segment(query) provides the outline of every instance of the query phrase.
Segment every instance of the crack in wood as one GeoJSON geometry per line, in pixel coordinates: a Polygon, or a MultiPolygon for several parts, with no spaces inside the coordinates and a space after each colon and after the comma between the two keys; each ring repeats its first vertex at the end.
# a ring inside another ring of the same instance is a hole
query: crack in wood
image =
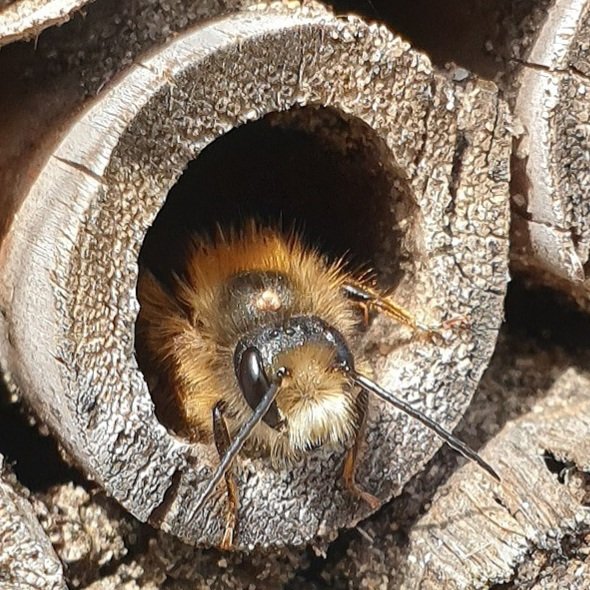
{"type": "Polygon", "coordinates": [[[54,154],[52,157],[57,160],[78,171],[91,178],[97,182],[102,185],[106,185],[105,179],[87,166],[69,159],[64,158],[54,154]]]}

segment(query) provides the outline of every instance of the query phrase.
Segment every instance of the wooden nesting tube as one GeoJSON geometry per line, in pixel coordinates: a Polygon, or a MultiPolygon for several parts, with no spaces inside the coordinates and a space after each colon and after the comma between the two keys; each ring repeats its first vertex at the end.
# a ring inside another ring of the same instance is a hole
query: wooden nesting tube
{"type": "Polygon", "coordinates": [[[514,108],[526,130],[516,152],[514,176],[514,197],[513,256],[516,267],[541,281],[554,285],[586,301],[589,293],[588,264],[590,253],[590,166],[587,159],[590,146],[590,49],[588,42],[590,34],[590,5],[583,0],[558,0],[552,5],[545,20],[530,38],[530,51],[515,75],[518,90],[514,108]]]}
{"type": "Polygon", "coordinates": [[[487,588],[495,584],[507,583],[518,587],[519,568],[525,569],[524,580],[537,568],[549,570],[536,575],[534,579],[543,579],[549,587],[574,588],[586,574],[564,565],[565,556],[561,543],[567,535],[586,534],[590,525],[588,501],[590,458],[590,397],[588,393],[588,379],[585,373],[572,368],[562,374],[552,387],[549,395],[530,412],[506,426],[485,448],[482,455],[497,466],[502,477],[502,485],[490,484],[472,465],[465,465],[441,488],[426,515],[412,527],[408,557],[404,563],[404,577],[411,582],[412,587],[429,588],[487,588]],[[543,557],[536,556],[534,551],[539,551],[543,557]],[[560,568],[553,560],[555,556],[560,568]]]}
{"type": "Polygon", "coordinates": [[[0,3],[0,46],[19,40],[28,39],[36,37],[45,29],[51,26],[64,23],[70,18],[71,14],[86,4],[90,0],[14,0],[5,6],[0,3]]]}
{"type": "MultiPolygon", "coordinates": [[[[435,324],[458,315],[468,318],[468,330],[446,332],[443,344],[407,338],[401,347],[389,321],[375,320],[365,337],[376,353],[369,357],[376,379],[451,430],[463,413],[492,352],[500,322],[507,277],[508,187],[509,138],[506,109],[492,84],[473,81],[459,87],[435,72],[427,59],[385,28],[306,9],[287,10],[274,7],[234,14],[191,30],[138,63],[73,124],[30,189],[1,248],[1,361],[35,413],[44,420],[77,464],[136,516],[195,544],[219,544],[223,533],[225,495],[220,493],[200,511],[192,510],[218,457],[211,446],[192,443],[172,433],[158,421],[150,394],[135,359],[134,330],[138,307],[136,292],[138,253],[148,229],[183,170],[208,145],[231,130],[268,114],[294,110],[292,125],[321,135],[341,158],[356,144],[380,146],[367,164],[367,175],[386,170],[391,184],[380,198],[396,219],[388,225],[381,219],[363,230],[384,247],[375,267],[383,275],[398,271],[395,299],[411,310],[422,323],[435,324]],[[341,122],[332,130],[319,122],[326,106],[341,122]],[[402,236],[395,241],[401,268],[391,269],[393,254],[386,249],[394,234],[402,236]]],[[[348,496],[340,481],[343,452],[318,449],[291,469],[274,470],[265,458],[240,458],[235,468],[241,506],[235,548],[305,543],[314,537],[330,535],[368,515],[369,507],[348,496]]],[[[435,435],[393,410],[372,399],[363,455],[357,478],[364,488],[384,501],[399,491],[441,445],[435,435]]],[[[287,113],[280,124],[290,125],[287,113]]]]}
{"type": "Polygon", "coordinates": [[[9,471],[0,455],[0,582],[3,590],[66,590],[66,585],[61,564],[48,538],[34,515],[32,507],[20,491],[15,477],[9,471]]]}

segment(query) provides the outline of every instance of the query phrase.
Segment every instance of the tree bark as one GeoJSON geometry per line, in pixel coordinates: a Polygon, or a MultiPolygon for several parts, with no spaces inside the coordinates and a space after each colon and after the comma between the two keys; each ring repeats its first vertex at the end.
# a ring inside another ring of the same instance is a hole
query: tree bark
{"type": "MultiPolygon", "coordinates": [[[[332,153],[344,172],[352,165],[350,157],[362,153],[364,174],[378,179],[366,206],[378,212],[388,210],[393,217],[367,217],[371,223],[361,230],[353,219],[339,231],[352,240],[359,230],[366,241],[382,245],[372,254],[381,277],[395,276],[395,298],[428,324],[459,316],[469,318],[469,330],[446,334],[444,343],[405,341],[401,346],[389,323],[377,320],[365,336],[373,369],[379,381],[451,429],[460,420],[492,352],[501,317],[507,274],[508,115],[493,85],[470,78],[456,84],[434,71],[426,58],[382,27],[367,25],[359,19],[336,19],[317,7],[294,9],[275,7],[240,12],[203,24],[140,60],[82,114],[63,123],[65,131],[30,187],[22,185],[7,211],[8,232],[1,249],[2,364],[36,415],[45,421],[77,464],[136,516],[193,543],[216,544],[221,539],[223,502],[211,502],[203,513],[191,510],[215,460],[212,449],[173,436],[157,419],[145,381],[135,362],[134,325],[138,307],[135,289],[139,251],[147,231],[185,167],[220,136],[268,114],[270,127],[285,127],[308,135],[332,153]]],[[[291,471],[274,471],[264,459],[241,459],[238,479],[242,500],[237,548],[304,543],[315,537],[326,538],[366,516],[370,510],[347,497],[338,483],[342,455],[319,450],[291,471]]],[[[360,482],[384,501],[396,494],[440,446],[440,440],[392,410],[375,403],[371,409],[360,482]]],[[[311,218],[320,210],[321,198],[309,204],[311,218]]]]}

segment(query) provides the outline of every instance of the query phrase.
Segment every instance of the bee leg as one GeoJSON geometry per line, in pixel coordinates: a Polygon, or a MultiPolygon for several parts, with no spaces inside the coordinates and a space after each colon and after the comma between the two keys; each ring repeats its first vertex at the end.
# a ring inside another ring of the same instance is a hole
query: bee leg
{"type": "MultiPolygon", "coordinates": [[[[226,528],[220,548],[225,550],[232,549],[234,537],[238,522],[238,493],[237,486],[232,472],[229,470],[224,474],[227,490],[227,497],[226,528]]],[[[214,440],[220,459],[224,456],[231,443],[228,427],[222,412],[222,403],[217,403],[213,410],[213,430],[214,440]]]]}
{"type": "Polygon", "coordinates": [[[362,302],[359,302],[358,304],[361,311],[363,320],[362,319],[362,324],[365,330],[369,327],[370,319],[370,305],[366,303],[362,302]]]}
{"type": "Polygon", "coordinates": [[[392,318],[401,323],[415,330],[429,330],[425,326],[421,326],[416,320],[411,313],[393,302],[372,288],[357,282],[349,282],[344,284],[343,288],[346,296],[361,306],[364,314],[373,309],[384,312],[392,318]]]}
{"type": "Polygon", "coordinates": [[[378,292],[372,288],[357,282],[349,282],[344,284],[343,288],[345,295],[361,306],[365,319],[369,311],[376,310],[384,313],[396,321],[409,327],[416,332],[420,332],[426,336],[435,340],[440,339],[440,331],[446,329],[466,325],[466,319],[462,317],[454,318],[444,322],[438,326],[428,326],[417,321],[411,313],[378,292]]]}
{"type": "Polygon", "coordinates": [[[348,451],[344,460],[343,473],[343,478],[346,486],[351,493],[358,498],[364,501],[374,510],[378,509],[381,505],[381,501],[376,497],[360,488],[356,481],[355,477],[361,443],[364,435],[367,408],[368,404],[368,396],[365,391],[361,391],[357,398],[356,403],[359,425],[353,445],[348,451]]]}

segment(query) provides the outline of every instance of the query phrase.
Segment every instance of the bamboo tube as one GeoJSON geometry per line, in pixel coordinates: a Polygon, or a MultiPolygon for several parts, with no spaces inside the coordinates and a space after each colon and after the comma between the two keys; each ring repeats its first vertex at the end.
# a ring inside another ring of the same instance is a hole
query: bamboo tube
{"type": "MultiPolygon", "coordinates": [[[[67,122],[61,143],[49,152],[38,176],[14,198],[1,251],[0,354],[3,366],[36,415],[47,424],[75,462],[138,518],[150,522],[194,544],[218,544],[222,534],[223,497],[196,514],[191,509],[216,459],[213,449],[180,438],[158,421],[153,401],[135,359],[134,332],[138,303],[135,291],[138,258],[146,233],[160,211],[171,207],[166,198],[188,164],[238,128],[259,123],[266,134],[281,129],[304,136],[334,158],[336,169],[354,180],[347,191],[304,199],[303,220],[322,224],[337,247],[349,244],[358,256],[366,255],[395,297],[425,323],[434,324],[459,315],[469,319],[468,331],[447,333],[443,344],[406,339],[401,347],[389,321],[376,321],[366,336],[369,358],[378,380],[450,429],[460,420],[491,354],[501,319],[507,272],[509,130],[506,109],[493,85],[472,79],[457,85],[435,72],[427,59],[384,28],[355,19],[338,19],[319,9],[275,6],[234,13],[196,27],[141,59],[83,113],[67,122]],[[366,194],[349,192],[356,187],[368,187],[366,194]],[[325,212],[333,213],[338,223],[326,221],[325,212]],[[363,165],[353,169],[357,154],[363,165]]],[[[319,450],[292,470],[276,471],[263,459],[241,459],[237,469],[242,504],[236,548],[304,543],[314,537],[326,537],[368,515],[369,508],[351,500],[342,490],[339,476],[342,454],[319,450]]],[[[364,487],[385,501],[400,490],[441,445],[438,439],[397,412],[373,403],[359,478],[364,487]]],[[[284,206],[299,218],[299,211],[290,201],[284,206]]],[[[167,248],[160,235],[154,244],[167,248]]]]}

